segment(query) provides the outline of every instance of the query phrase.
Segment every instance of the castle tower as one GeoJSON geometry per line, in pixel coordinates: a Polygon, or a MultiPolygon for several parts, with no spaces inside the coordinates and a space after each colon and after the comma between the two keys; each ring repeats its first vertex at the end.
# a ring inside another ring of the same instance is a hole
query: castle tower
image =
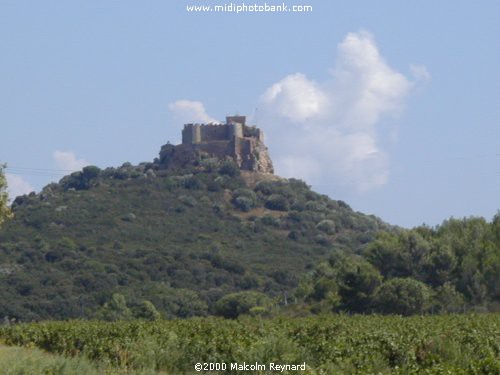
{"type": "Polygon", "coordinates": [[[229,138],[230,139],[239,138],[243,138],[243,128],[245,125],[246,120],[246,116],[229,116],[227,117],[226,118],[226,122],[229,126],[228,132],[229,138]]]}
{"type": "Polygon", "coordinates": [[[241,116],[238,115],[234,116],[227,116],[226,119],[226,124],[229,124],[238,123],[244,126],[246,122],[246,116],[241,116]]]}
{"type": "Polygon", "coordinates": [[[197,144],[201,143],[201,132],[200,125],[196,124],[185,124],[182,133],[182,143],[185,144],[197,144]]]}

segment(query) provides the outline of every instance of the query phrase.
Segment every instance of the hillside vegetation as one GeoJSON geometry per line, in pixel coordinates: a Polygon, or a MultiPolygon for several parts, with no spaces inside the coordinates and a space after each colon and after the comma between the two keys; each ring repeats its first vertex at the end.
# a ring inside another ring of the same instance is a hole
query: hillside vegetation
{"type": "Polygon", "coordinates": [[[41,193],[17,198],[12,207],[14,218],[4,224],[0,232],[0,316],[24,320],[87,318],[115,319],[137,317],[150,319],[215,314],[233,318],[241,314],[275,314],[279,305],[284,313],[298,315],[330,311],[395,313],[409,315],[414,313],[497,309],[500,292],[500,215],[491,222],[478,218],[447,221],[437,228],[423,227],[407,230],[390,226],[375,217],[355,212],[345,203],[314,192],[302,181],[255,174],[242,175],[233,162],[201,156],[181,168],[160,170],[155,162],[134,166],[127,163],[118,168],[88,167],[44,188],[41,193]]]}
{"type": "Polygon", "coordinates": [[[298,284],[301,274],[337,249],[360,249],[375,237],[377,231],[388,226],[375,218],[353,212],[346,204],[312,192],[303,182],[296,180],[264,180],[251,187],[247,186],[232,162],[207,160],[202,164],[176,171],[157,171],[152,163],[134,167],[130,165],[102,170],[92,166],[62,179],[59,184],[48,185],[41,193],[17,198],[13,205],[15,217],[0,230],[0,316],[16,317],[22,320],[96,316],[97,310],[110,300],[113,293],[121,293],[130,305],[139,307],[143,300],[149,300],[165,316],[180,316],[204,315],[212,311],[214,303],[229,292],[257,290],[273,297],[292,291],[298,284]]]}

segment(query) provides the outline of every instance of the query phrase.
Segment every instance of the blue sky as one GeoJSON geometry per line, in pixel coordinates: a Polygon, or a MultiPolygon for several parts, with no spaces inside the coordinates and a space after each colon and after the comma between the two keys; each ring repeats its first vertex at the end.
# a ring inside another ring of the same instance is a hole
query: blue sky
{"type": "Polygon", "coordinates": [[[305,179],[315,190],[346,202],[356,210],[377,215],[390,223],[408,227],[424,223],[435,225],[450,217],[478,215],[491,219],[500,207],[500,105],[499,101],[500,29],[498,21],[499,1],[422,1],[413,3],[397,1],[284,1],[288,5],[311,5],[314,11],[306,13],[195,13],[186,11],[186,6],[230,4],[221,0],[133,1],[0,1],[0,162],[7,162],[12,195],[39,188],[58,178],[53,170],[73,170],[90,163],[102,167],[153,160],[163,143],[179,141],[182,124],[210,119],[223,120],[227,114],[246,114],[264,130],[278,174],[305,179]]]}

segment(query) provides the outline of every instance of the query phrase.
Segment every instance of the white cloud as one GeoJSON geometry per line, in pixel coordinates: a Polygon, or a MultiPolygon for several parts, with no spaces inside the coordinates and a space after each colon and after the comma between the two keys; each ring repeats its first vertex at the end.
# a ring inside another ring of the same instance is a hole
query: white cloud
{"type": "Polygon", "coordinates": [[[327,98],[317,84],[307,79],[303,74],[297,73],[286,77],[282,80],[272,86],[264,93],[263,98],[264,102],[273,103],[273,107],[277,114],[294,122],[304,122],[318,115],[327,102],[327,98]]]}
{"type": "Polygon", "coordinates": [[[56,150],[52,154],[54,162],[58,168],[62,170],[73,171],[78,171],[90,164],[83,159],[77,159],[74,153],[70,151],[60,151],[56,150]]]}
{"type": "Polygon", "coordinates": [[[12,201],[18,196],[22,195],[27,194],[35,190],[31,185],[20,176],[8,173],[6,173],[5,176],[7,180],[7,190],[10,202],[12,201]]]}
{"type": "Polygon", "coordinates": [[[176,121],[183,123],[220,123],[207,114],[205,109],[203,103],[196,101],[183,100],[179,100],[169,104],[169,110],[173,113],[176,118],[176,121]]]}
{"type": "MultiPolygon", "coordinates": [[[[364,31],[357,33],[349,33],[337,48],[337,59],[328,79],[318,84],[300,73],[289,75],[266,90],[261,98],[261,116],[259,124],[267,130],[271,152],[279,156],[276,160],[277,174],[302,178],[309,182],[347,187],[363,191],[383,185],[387,182],[389,171],[389,162],[387,154],[381,148],[378,141],[382,135],[378,125],[385,116],[397,116],[404,107],[404,100],[413,86],[413,82],[389,66],[380,53],[372,35],[364,31]]],[[[421,65],[417,70],[422,77],[427,70],[421,65]]]]}

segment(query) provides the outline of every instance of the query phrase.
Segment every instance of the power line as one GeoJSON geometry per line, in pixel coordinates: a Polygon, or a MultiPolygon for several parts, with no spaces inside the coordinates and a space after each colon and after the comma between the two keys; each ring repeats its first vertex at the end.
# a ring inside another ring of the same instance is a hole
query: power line
{"type": "Polygon", "coordinates": [[[6,173],[18,175],[34,176],[45,177],[62,177],[75,171],[74,170],[56,169],[46,168],[24,167],[12,167],[8,166],[3,169],[7,172],[6,173]]]}
{"type": "Polygon", "coordinates": [[[44,168],[26,167],[7,166],[5,169],[9,169],[26,170],[36,170],[41,171],[68,172],[74,172],[74,170],[64,169],[56,169],[44,168]]]}
{"type": "Polygon", "coordinates": [[[53,173],[53,174],[44,173],[30,172],[32,173],[25,172],[7,171],[7,174],[14,175],[30,176],[49,177],[63,177],[66,175],[64,174],[57,174],[53,173]]]}

